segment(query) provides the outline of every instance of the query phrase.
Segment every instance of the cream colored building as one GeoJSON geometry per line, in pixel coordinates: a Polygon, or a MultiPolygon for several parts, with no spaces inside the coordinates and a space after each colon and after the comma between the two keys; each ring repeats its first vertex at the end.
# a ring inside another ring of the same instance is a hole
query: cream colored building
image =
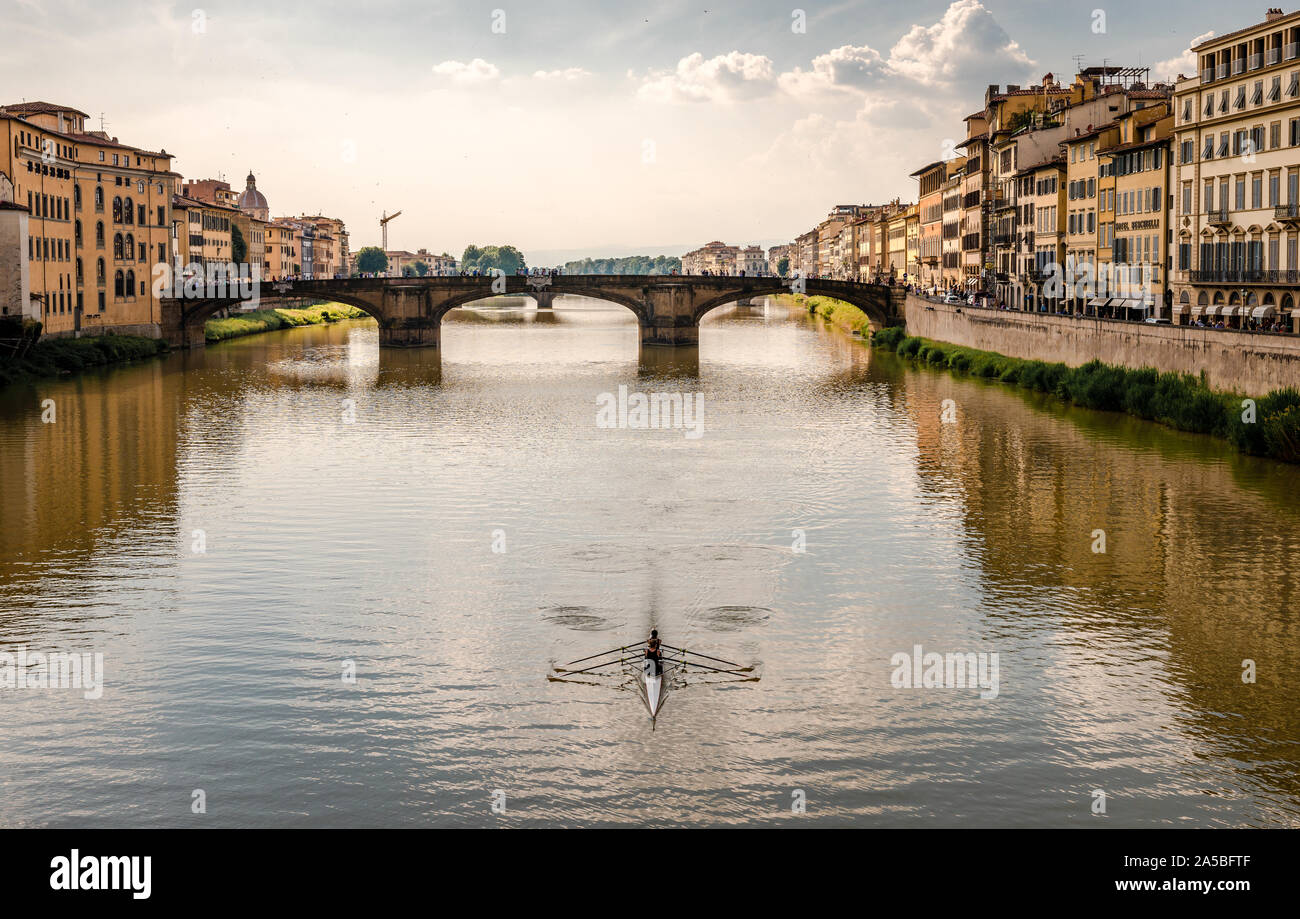
{"type": "Polygon", "coordinates": [[[1300,255],[1297,251],[1300,232],[1300,12],[1285,14],[1273,9],[1263,22],[1205,41],[1193,48],[1200,64],[1199,73],[1179,80],[1175,93],[1174,253],[1172,287],[1175,309],[1192,318],[1219,317],[1231,308],[1230,325],[1245,321],[1268,322],[1282,318],[1300,327],[1300,255]]]}

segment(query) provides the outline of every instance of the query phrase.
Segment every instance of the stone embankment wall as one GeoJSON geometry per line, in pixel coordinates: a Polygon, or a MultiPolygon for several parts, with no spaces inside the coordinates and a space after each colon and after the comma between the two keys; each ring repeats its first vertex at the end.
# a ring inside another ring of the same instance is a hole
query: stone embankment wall
{"type": "Polygon", "coordinates": [[[1282,387],[1300,387],[1300,336],[1260,334],[1164,325],[1152,325],[946,305],[909,294],[905,305],[908,334],[1020,358],[1078,366],[1092,360],[1136,369],[1144,367],[1197,375],[1204,371],[1211,388],[1257,396],[1282,387]]]}

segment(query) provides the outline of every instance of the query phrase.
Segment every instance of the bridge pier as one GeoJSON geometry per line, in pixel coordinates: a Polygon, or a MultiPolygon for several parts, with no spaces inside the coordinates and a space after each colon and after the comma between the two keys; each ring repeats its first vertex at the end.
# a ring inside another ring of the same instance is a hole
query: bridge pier
{"type": "Polygon", "coordinates": [[[682,346],[687,347],[699,345],[699,325],[657,325],[641,324],[640,329],[640,341],[642,346],[668,346],[673,347],[682,346]]]}
{"type": "Polygon", "coordinates": [[[549,310],[553,309],[553,302],[556,295],[552,292],[537,291],[530,294],[536,302],[538,310],[549,310]]]}
{"type": "Polygon", "coordinates": [[[397,320],[388,324],[381,324],[379,331],[379,344],[381,348],[387,347],[392,348],[440,347],[440,319],[426,320],[407,320],[397,320]]]}

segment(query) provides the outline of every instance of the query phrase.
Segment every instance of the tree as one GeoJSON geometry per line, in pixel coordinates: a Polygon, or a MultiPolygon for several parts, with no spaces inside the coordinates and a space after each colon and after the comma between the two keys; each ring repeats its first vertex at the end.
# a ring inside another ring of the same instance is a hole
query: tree
{"type": "Polygon", "coordinates": [[[783,255],[778,261],[776,268],[779,276],[784,277],[786,276],[789,269],[789,258],[783,255]]]}
{"type": "Polygon", "coordinates": [[[518,249],[510,245],[481,247],[474,245],[468,245],[465,250],[461,260],[461,269],[471,271],[476,269],[485,274],[495,268],[506,274],[513,274],[517,271],[526,267],[525,257],[518,249]]]}
{"type": "Polygon", "coordinates": [[[388,259],[383,250],[378,247],[371,246],[360,249],[357,255],[357,268],[360,273],[384,273],[388,266],[388,259]]]}
{"type": "Polygon", "coordinates": [[[417,276],[422,277],[426,276],[431,268],[423,261],[418,261],[412,266],[417,276]]]}
{"type": "Polygon", "coordinates": [[[231,223],[230,227],[231,231],[231,242],[232,260],[237,264],[241,264],[245,262],[247,258],[247,245],[242,233],[236,224],[231,223]]]}

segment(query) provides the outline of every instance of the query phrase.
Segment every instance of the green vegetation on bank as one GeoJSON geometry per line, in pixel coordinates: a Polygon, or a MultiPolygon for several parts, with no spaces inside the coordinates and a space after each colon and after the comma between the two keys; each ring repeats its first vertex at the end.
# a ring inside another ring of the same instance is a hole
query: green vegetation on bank
{"type": "Polygon", "coordinates": [[[1096,361],[1072,368],[1064,364],[1021,359],[907,335],[901,326],[879,330],[871,339],[872,345],[925,365],[1047,393],[1074,404],[1098,410],[1124,412],[1180,430],[1226,438],[1244,452],[1294,463],[1300,462],[1300,392],[1292,388],[1276,390],[1255,401],[1253,419],[1242,395],[1211,390],[1202,380],[1189,374],[1161,373],[1151,368],[1133,370],[1096,361]]]}
{"type": "Polygon", "coordinates": [[[808,296],[800,294],[779,294],[772,297],[777,301],[806,308],[811,314],[818,316],[844,329],[866,336],[870,335],[870,319],[861,309],[846,302],[822,296],[808,296]]]}
{"type": "Polygon", "coordinates": [[[347,319],[363,318],[368,314],[354,307],[337,303],[327,303],[302,309],[280,309],[260,310],[237,314],[226,319],[210,319],[205,326],[205,337],[208,342],[218,341],[291,327],[330,323],[347,319]]]}
{"type": "Polygon", "coordinates": [[[20,381],[80,372],[90,368],[155,356],[167,351],[167,344],[159,339],[127,335],[105,335],[79,339],[64,338],[39,340],[29,347],[21,358],[0,360],[0,386],[20,381]]]}

